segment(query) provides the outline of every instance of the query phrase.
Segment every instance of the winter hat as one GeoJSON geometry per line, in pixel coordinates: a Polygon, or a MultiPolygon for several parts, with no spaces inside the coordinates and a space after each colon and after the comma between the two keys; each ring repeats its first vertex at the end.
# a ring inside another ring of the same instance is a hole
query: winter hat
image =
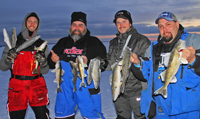
{"type": "Polygon", "coordinates": [[[113,21],[116,25],[116,22],[117,18],[121,18],[128,19],[131,24],[132,24],[132,20],[130,12],[129,12],[125,10],[122,10],[118,11],[115,15],[115,19],[113,21]]]}
{"type": "Polygon", "coordinates": [[[75,21],[80,21],[84,23],[86,25],[87,25],[86,14],[82,12],[73,12],[71,16],[71,24],[75,21]]]}
{"type": "Polygon", "coordinates": [[[32,12],[26,19],[26,21],[29,17],[33,17],[37,18],[37,19],[39,23],[39,19],[36,13],[34,12],[32,12]]]}

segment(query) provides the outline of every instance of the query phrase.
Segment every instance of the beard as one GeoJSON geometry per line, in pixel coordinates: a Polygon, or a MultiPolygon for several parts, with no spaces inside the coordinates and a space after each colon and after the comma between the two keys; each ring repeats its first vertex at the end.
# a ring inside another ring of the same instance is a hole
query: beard
{"type": "Polygon", "coordinates": [[[165,37],[164,38],[163,36],[161,40],[165,42],[170,42],[173,38],[172,34],[169,38],[165,37]]]}
{"type": "Polygon", "coordinates": [[[80,39],[86,34],[87,30],[86,26],[85,29],[81,32],[82,31],[75,29],[73,32],[70,27],[70,29],[69,33],[72,39],[76,41],[80,39]],[[75,34],[75,32],[79,32],[79,34],[75,34]]]}

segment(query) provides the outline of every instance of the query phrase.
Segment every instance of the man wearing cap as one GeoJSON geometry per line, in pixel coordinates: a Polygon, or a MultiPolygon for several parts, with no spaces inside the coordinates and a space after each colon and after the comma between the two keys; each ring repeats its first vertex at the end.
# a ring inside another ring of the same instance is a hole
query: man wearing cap
{"type": "MultiPolygon", "coordinates": [[[[86,85],[86,87],[79,85],[81,84],[81,80],[79,77],[78,78],[74,85],[72,80],[76,77],[72,74],[74,69],[70,66],[71,61],[76,62],[77,57],[78,55],[82,57],[84,62],[88,67],[91,59],[97,58],[103,61],[106,57],[106,48],[98,38],[90,35],[90,31],[87,29],[87,25],[86,14],[82,12],[73,12],[71,16],[71,26],[69,32],[69,36],[60,39],[56,45],[52,48],[51,52],[48,57],[48,62],[51,69],[54,69],[56,62],[60,60],[62,68],[65,72],[65,73],[62,77],[64,81],[60,85],[62,91],[57,93],[56,103],[55,108],[55,113],[56,119],[74,119],[77,109],[79,109],[83,117],[89,119],[95,119],[100,118],[104,119],[103,115],[101,111],[101,97],[100,86],[96,90],[94,87],[93,81],[89,86],[87,82],[87,77],[84,78],[84,82],[86,85]],[[74,90],[76,86],[77,90],[74,90]]],[[[106,66],[106,62],[101,65],[102,72],[106,66]]],[[[86,69],[85,74],[87,75],[86,69]]]]}
{"type": "Polygon", "coordinates": [[[142,92],[141,105],[141,112],[144,113],[147,118],[153,118],[155,115],[155,118],[162,119],[199,119],[200,111],[199,113],[200,101],[200,97],[199,99],[200,93],[200,57],[198,54],[200,50],[200,46],[199,42],[200,36],[199,34],[191,34],[185,31],[183,26],[179,22],[174,14],[170,12],[162,12],[158,17],[155,22],[158,26],[160,33],[156,42],[152,43],[151,48],[151,60],[142,62],[134,55],[131,59],[134,64],[139,66],[142,72],[144,77],[140,79],[146,79],[148,83],[147,90],[142,92]],[[177,72],[174,77],[178,80],[172,83],[170,82],[166,89],[166,93],[160,89],[166,82],[162,81],[165,77],[161,74],[169,67],[167,62],[172,62],[174,61],[169,61],[171,56],[170,57],[172,51],[179,42],[183,42],[185,41],[187,48],[186,48],[177,52],[182,53],[182,58],[186,59],[188,63],[186,64],[181,64],[177,72]]]}
{"type": "MultiPolygon", "coordinates": [[[[107,55],[108,62],[109,62],[107,67],[106,70],[111,70],[111,66],[116,62],[119,62],[124,57],[120,56],[124,53],[123,49],[127,46],[131,49],[131,51],[135,53],[140,56],[144,56],[145,50],[149,47],[150,43],[149,39],[145,36],[138,33],[136,29],[132,26],[132,20],[130,12],[129,12],[125,10],[119,10],[115,15],[115,17],[113,21],[115,24],[117,28],[118,32],[116,37],[110,41],[109,50],[109,51],[107,55]]],[[[124,90],[118,97],[114,103],[117,115],[117,119],[131,119],[132,117],[132,110],[134,114],[134,119],[142,119],[146,117],[140,113],[140,105],[139,107],[142,87],[142,84],[140,80],[139,80],[134,76],[137,71],[133,71],[131,67],[136,67],[132,64],[129,70],[129,75],[126,82],[124,90]]]]}
{"type": "Polygon", "coordinates": [[[44,53],[43,51],[37,53],[35,48],[36,48],[40,46],[44,41],[41,39],[39,39],[28,47],[19,52],[16,52],[16,48],[20,46],[25,42],[29,40],[33,40],[32,38],[36,37],[38,34],[40,26],[40,20],[38,16],[35,12],[34,12],[27,14],[22,25],[22,29],[19,35],[17,36],[16,47],[13,48],[9,50],[8,46],[6,46],[3,52],[0,62],[0,69],[3,71],[11,70],[11,77],[9,82],[8,103],[7,105],[10,119],[23,119],[25,118],[26,110],[28,107],[28,102],[29,104],[33,110],[37,119],[50,119],[49,115],[49,111],[47,108],[47,106],[49,102],[47,92],[47,87],[43,76],[41,75],[48,73],[49,69],[46,58],[48,56],[49,52],[48,46],[44,49],[44,53]],[[36,61],[39,62],[38,71],[38,73],[33,73],[34,68],[35,70],[36,64],[37,66],[36,61]]]}

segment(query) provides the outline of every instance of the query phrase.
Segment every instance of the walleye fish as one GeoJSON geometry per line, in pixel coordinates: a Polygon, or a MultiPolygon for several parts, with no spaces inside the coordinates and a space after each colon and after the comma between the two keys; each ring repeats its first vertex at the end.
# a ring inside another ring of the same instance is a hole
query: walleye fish
{"type": "Polygon", "coordinates": [[[78,64],[72,61],[69,61],[70,64],[72,69],[73,79],[72,79],[74,86],[73,92],[77,91],[76,82],[77,84],[77,78],[78,80],[77,76],[78,72],[77,67],[78,69],[77,65],[78,64]]]}
{"type": "Polygon", "coordinates": [[[10,39],[8,34],[5,28],[3,29],[4,41],[7,45],[10,50],[12,48],[10,39]]]}
{"type": "Polygon", "coordinates": [[[124,51],[122,62],[122,81],[123,79],[122,84],[121,90],[123,90],[120,92],[124,93],[125,87],[126,82],[129,75],[129,69],[131,65],[130,55],[131,56],[132,55],[131,51],[129,47],[126,47],[124,51]]]}
{"type": "Polygon", "coordinates": [[[85,74],[85,67],[87,67],[87,65],[83,62],[83,58],[81,56],[77,56],[78,63],[79,75],[82,81],[81,82],[80,87],[84,86],[85,88],[86,86],[86,84],[84,82],[84,78],[88,76],[85,74]]]}
{"type": "Polygon", "coordinates": [[[19,46],[16,50],[16,52],[19,52],[24,49],[28,47],[38,40],[41,36],[37,36],[35,37],[34,37],[28,40],[19,46]]]}
{"type": "Polygon", "coordinates": [[[91,59],[89,65],[87,72],[88,74],[88,78],[87,76],[88,80],[88,84],[90,85],[91,84],[93,80],[92,76],[94,61],[93,63],[93,59],[91,59]]]}
{"type": "Polygon", "coordinates": [[[93,79],[94,86],[96,90],[97,89],[99,85],[100,81],[101,73],[100,64],[100,60],[96,58],[92,59],[91,59],[88,70],[88,84],[90,85],[93,79]]]}
{"type": "Polygon", "coordinates": [[[61,67],[61,64],[59,60],[58,60],[55,66],[55,69],[51,71],[53,72],[56,72],[56,80],[55,78],[54,82],[57,83],[57,92],[61,92],[62,94],[62,90],[60,86],[60,85],[63,81],[64,80],[60,77],[63,76],[65,72],[64,71],[61,67]]]}
{"type": "Polygon", "coordinates": [[[16,35],[16,31],[15,27],[13,27],[12,32],[12,37],[11,46],[12,48],[16,47],[17,36],[16,35]]]}
{"type": "MultiPolygon", "coordinates": [[[[37,52],[40,51],[44,52],[44,50],[47,45],[48,41],[43,42],[37,49],[37,52]]],[[[35,73],[39,74],[38,68],[39,64],[39,63],[36,59],[34,62],[36,63],[36,67],[35,68],[32,72],[32,74],[37,74],[35,73]]]]}
{"type": "Polygon", "coordinates": [[[122,63],[122,59],[118,64],[117,62],[111,66],[112,72],[113,72],[110,76],[110,80],[112,88],[113,101],[115,101],[118,97],[121,91],[120,92],[122,83],[122,77],[121,73],[122,67],[121,65],[118,65],[122,63]]]}
{"type": "Polygon", "coordinates": [[[180,66],[180,64],[186,64],[189,62],[186,59],[182,58],[182,54],[181,50],[186,48],[186,44],[185,41],[180,39],[175,46],[170,55],[169,60],[168,66],[167,69],[160,74],[162,81],[164,81],[165,82],[163,86],[154,92],[155,95],[161,94],[164,98],[167,98],[167,88],[170,82],[171,83],[176,83],[177,81],[176,77],[175,76],[180,66]]]}

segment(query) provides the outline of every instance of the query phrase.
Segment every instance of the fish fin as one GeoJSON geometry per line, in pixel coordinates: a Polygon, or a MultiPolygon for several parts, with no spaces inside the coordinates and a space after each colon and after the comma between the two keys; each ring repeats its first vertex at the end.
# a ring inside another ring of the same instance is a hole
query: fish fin
{"type": "Polygon", "coordinates": [[[60,84],[64,81],[61,77],[61,79],[60,84]]]}
{"type": "Polygon", "coordinates": [[[56,79],[52,82],[57,83],[57,79],[56,79]]]}
{"type": "Polygon", "coordinates": [[[99,86],[98,85],[93,87],[95,87],[96,90],[99,86]]]}
{"type": "Polygon", "coordinates": [[[185,58],[181,58],[181,64],[188,64],[188,62],[185,58]]]}
{"type": "Polygon", "coordinates": [[[79,87],[81,88],[82,87],[86,87],[85,83],[83,82],[82,81],[79,87]]]}
{"type": "Polygon", "coordinates": [[[154,92],[155,95],[159,95],[160,94],[165,98],[167,98],[167,88],[162,87],[160,88],[154,92]]]}
{"type": "Polygon", "coordinates": [[[87,76],[84,72],[84,77],[88,77],[87,76]]]}
{"type": "Polygon", "coordinates": [[[120,92],[124,93],[125,87],[125,83],[122,83],[121,85],[120,92]]]}
{"type": "Polygon", "coordinates": [[[38,69],[35,68],[32,72],[32,74],[39,74],[38,69]]]}
{"type": "Polygon", "coordinates": [[[113,74],[111,74],[109,78],[110,80],[110,84],[112,87],[112,82],[113,74]]]}
{"type": "Polygon", "coordinates": [[[117,64],[117,62],[115,62],[115,63],[111,65],[111,69],[114,70],[114,69],[117,64]]]}
{"type": "Polygon", "coordinates": [[[54,70],[51,70],[51,72],[56,72],[56,69],[52,69],[54,70]]]}
{"type": "Polygon", "coordinates": [[[74,87],[73,92],[77,91],[77,89],[78,88],[74,87]]]}
{"type": "Polygon", "coordinates": [[[84,67],[87,67],[87,64],[83,63],[84,67]]]}
{"type": "Polygon", "coordinates": [[[165,80],[165,77],[164,79],[166,72],[166,70],[161,73],[160,74],[162,82],[166,81],[165,80]]]}
{"type": "Polygon", "coordinates": [[[176,83],[177,81],[176,75],[175,77],[174,75],[170,81],[170,83],[176,83]]]}
{"type": "Polygon", "coordinates": [[[64,76],[65,72],[62,68],[61,75],[62,76],[64,76]]]}
{"type": "Polygon", "coordinates": [[[122,60],[117,64],[120,66],[122,66],[123,62],[122,60]]]}
{"type": "Polygon", "coordinates": [[[60,92],[62,93],[62,89],[60,88],[61,87],[57,88],[57,93],[60,92]]]}
{"type": "Polygon", "coordinates": [[[78,77],[81,79],[80,73],[78,73],[77,76],[78,77]]]}

